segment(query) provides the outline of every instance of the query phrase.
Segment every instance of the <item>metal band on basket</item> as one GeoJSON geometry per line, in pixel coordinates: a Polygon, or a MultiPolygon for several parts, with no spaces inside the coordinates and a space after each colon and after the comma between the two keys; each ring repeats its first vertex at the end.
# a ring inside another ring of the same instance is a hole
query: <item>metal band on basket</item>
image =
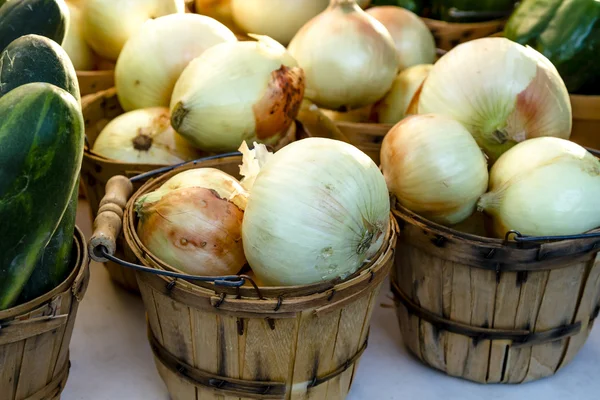
{"type": "MultiPolygon", "coordinates": [[[[148,328],[148,336],[151,348],[155,357],[166,367],[173,372],[197,386],[203,386],[226,392],[234,396],[247,397],[261,399],[276,399],[281,400],[286,398],[287,384],[283,382],[275,382],[244,380],[221,376],[198,369],[183,362],[172,354],[159,343],[149,327],[148,328]]],[[[357,353],[340,366],[330,373],[322,377],[314,377],[308,384],[308,388],[312,388],[320,385],[340,375],[351,367],[361,356],[367,347],[369,334],[367,334],[365,341],[357,353]]]]}
{"type": "MultiPolygon", "coordinates": [[[[532,346],[551,342],[573,336],[581,332],[582,321],[543,331],[533,332],[529,330],[509,329],[486,328],[474,326],[450,320],[435,314],[421,307],[415,303],[405,294],[402,291],[393,280],[391,283],[391,290],[394,296],[394,300],[404,305],[410,314],[428,322],[440,330],[470,337],[475,341],[488,340],[503,340],[512,342],[511,346],[514,348],[532,346]]],[[[590,318],[590,325],[600,312],[600,303],[590,318]]]]}

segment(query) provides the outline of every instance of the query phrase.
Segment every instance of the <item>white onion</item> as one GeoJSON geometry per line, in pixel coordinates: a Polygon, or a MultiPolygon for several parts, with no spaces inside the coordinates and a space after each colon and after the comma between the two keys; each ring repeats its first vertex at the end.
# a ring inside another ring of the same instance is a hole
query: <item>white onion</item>
{"type": "Polygon", "coordinates": [[[485,158],[471,134],[459,123],[445,116],[429,114],[410,116],[398,123],[388,132],[383,141],[381,151],[381,167],[389,190],[403,206],[432,221],[446,225],[458,224],[468,218],[475,210],[477,200],[486,191],[488,184],[488,172],[485,158]]]}
{"type": "Polygon", "coordinates": [[[190,61],[202,54],[205,50],[217,44],[237,41],[235,35],[221,23],[209,17],[193,14],[175,14],[148,21],[126,44],[117,62],[115,73],[115,79],[118,97],[123,108],[127,111],[140,108],[160,106],[168,107],[174,86],[179,76],[190,61]]]}
{"type": "Polygon", "coordinates": [[[131,111],[118,116],[107,124],[102,130],[94,142],[92,149],[94,153],[107,158],[123,162],[141,164],[171,165],[199,158],[202,154],[173,130],[170,124],[170,116],[168,108],[156,107],[131,111]]]}
{"type": "Polygon", "coordinates": [[[110,60],[117,60],[121,50],[129,38],[140,29],[143,24],[150,19],[174,13],[183,13],[185,9],[184,0],[86,0],[82,2],[84,36],[94,51],[103,57],[110,60]]]}
{"type": "Polygon", "coordinates": [[[541,236],[578,234],[600,226],[600,208],[597,203],[600,198],[600,161],[580,146],[564,139],[548,137],[527,140],[516,145],[501,156],[490,171],[490,191],[482,196],[478,205],[480,210],[484,211],[493,217],[495,235],[502,239],[509,230],[516,230],[523,234],[541,236]]]}
{"type": "Polygon", "coordinates": [[[464,43],[454,48],[437,61],[423,85],[418,104],[418,113],[440,113],[458,120],[469,130],[493,162],[506,150],[525,139],[542,136],[570,137],[572,120],[570,100],[565,86],[555,67],[542,55],[534,50],[504,38],[483,38],[464,43]]]}
{"type": "Polygon", "coordinates": [[[82,18],[81,11],[76,4],[71,3],[67,3],[70,15],[66,35],[63,41],[62,46],[69,56],[76,70],[94,70],[96,63],[96,57],[91,48],[84,39],[83,35],[82,18]]]}
{"type": "Polygon", "coordinates": [[[403,70],[412,66],[420,64],[433,64],[436,58],[436,48],[434,36],[422,20],[414,13],[404,8],[393,6],[381,6],[369,8],[366,12],[374,17],[384,25],[389,32],[395,43],[396,48],[398,52],[400,61],[399,70],[403,70]]]}
{"type": "Polygon", "coordinates": [[[235,190],[244,191],[235,179],[218,170],[208,168],[198,172],[186,171],[174,176],[156,191],[142,197],[136,202],[136,208],[139,218],[137,232],[141,241],[153,255],[172,266],[191,274],[215,276],[236,274],[246,263],[241,240],[241,231],[244,211],[227,199],[235,190]]]}
{"type": "Polygon", "coordinates": [[[171,99],[172,125],[181,134],[200,149],[215,151],[235,151],[244,140],[274,144],[283,137],[292,124],[298,112],[303,97],[304,87],[303,72],[282,45],[267,36],[254,36],[259,40],[219,44],[209,49],[189,64],[178,79],[171,99]]]}
{"type": "Polygon", "coordinates": [[[256,34],[266,35],[276,40],[282,44],[287,45],[301,27],[312,18],[327,8],[329,0],[231,0],[233,18],[236,24],[246,32],[256,34]]]}
{"type": "Polygon", "coordinates": [[[360,9],[354,0],[331,0],[330,6],[323,12],[312,19],[300,29],[287,48],[306,74],[306,97],[320,107],[335,110],[347,110],[367,106],[382,98],[390,88],[398,71],[399,59],[392,39],[386,28],[376,19],[360,9]]]}
{"type": "Polygon", "coordinates": [[[433,66],[432,64],[421,64],[407,68],[398,74],[390,90],[383,99],[376,103],[373,109],[373,113],[378,123],[394,124],[398,122],[410,113],[409,108],[413,102],[415,95],[427,77],[433,66]]]}
{"type": "MultiPolygon", "coordinates": [[[[251,267],[259,278],[268,285],[301,285],[341,278],[345,278],[360,268],[362,264],[379,251],[389,226],[389,199],[384,179],[374,162],[365,154],[353,146],[343,142],[322,138],[308,138],[291,143],[261,162],[260,169],[250,189],[242,230],[245,254],[251,267]]],[[[239,149],[245,154],[244,165],[255,156],[247,151],[247,145],[239,149]]]]}

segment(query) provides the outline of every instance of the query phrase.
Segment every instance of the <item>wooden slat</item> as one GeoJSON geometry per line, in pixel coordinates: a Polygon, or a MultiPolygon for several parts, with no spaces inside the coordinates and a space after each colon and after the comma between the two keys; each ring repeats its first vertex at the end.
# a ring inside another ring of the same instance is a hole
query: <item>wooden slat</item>
{"type": "MultiPolygon", "coordinates": [[[[450,319],[463,323],[470,324],[471,320],[472,295],[470,271],[470,268],[461,265],[455,264],[453,269],[452,288],[452,293],[450,313],[450,319]]],[[[464,376],[471,339],[465,336],[452,333],[448,333],[446,351],[446,360],[447,374],[455,376],[464,376]]]]}
{"type": "MultiPolygon", "coordinates": [[[[395,279],[402,291],[408,296],[413,297],[413,266],[409,254],[412,250],[409,246],[405,245],[401,239],[398,243],[395,260],[395,268],[396,274],[395,279]]],[[[409,350],[419,358],[421,353],[420,348],[419,333],[419,318],[410,314],[403,304],[397,305],[397,313],[403,338],[409,350]]]]}
{"type": "Polygon", "coordinates": [[[25,342],[21,341],[19,342],[0,346],[0,372],[0,387],[3,392],[3,398],[13,400],[16,392],[16,386],[19,381],[18,377],[20,373],[24,346],[25,342]]]}

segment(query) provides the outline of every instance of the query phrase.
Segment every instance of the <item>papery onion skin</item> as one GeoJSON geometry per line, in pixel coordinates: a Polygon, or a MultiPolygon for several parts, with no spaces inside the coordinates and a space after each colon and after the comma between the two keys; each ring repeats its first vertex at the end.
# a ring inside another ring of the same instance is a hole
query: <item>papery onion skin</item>
{"type": "Polygon", "coordinates": [[[493,217],[494,234],[503,239],[508,231],[516,230],[525,235],[544,236],[578,234],[600,226],[600,208],[597,203],[600,198],[600,161],[582,147],[564,139],[549,137],[529,139],[516,145],[501,156],[490,171],[490,190],[479,199],[478,208],[493,217]]]}
{"type": "Polygon", "coordinates": [[[62,46],[69,56],[76,70],[93,70],[96,65],[96,57],[91,48],[84,39],[83,35],[82,18],[81,11],[76,4],[67,3],[70,15],[66,35],[63,41],[62,46]]]}
{"type": "Polygon", "coordinates": [[[225,26],[212,18],[195,14],[176,14],[162,17],[147,22],[125,45],[116,64],[115,75],[115,81],[118,98],[124,110],[129,111],[135,109],[160,106],[165,107],[169,106],[173,89],[178,78],[187,65],[195,58],[212,46],[227,42],[237,42],[235,35],[225,26]]]}
{"type": "Polygon", "coordinates": [[[287,45],[299,29],[312,18],[327,8],[329,0],[232,0],[231,5],[233,18],[237,25],[246,32],[255,34],[266,35],[276,40],[282,44],[287,45]]]}
{"type": "Polygon", "coordinates": [[[107,124],[102,130],[94,142],[91,152],[104,157],[123,162],[141,164],[170,165],[196,159],[204,155],[174,131],[170,124],[170,116],[169,109],[164,107],[155,107],[132,111],[118,116],[107,124]]]}
{"type": "Polygon", "coordinates": [[[385,182],[376,165],[366,154],[346,143],[324,138],[307,138],[290,144],[275,153],[263,166],[251,187],[242,230],[245,253],[251,267],[259,278],[268,285],[301,285],[344,278],[353,273],[367,260],[379,251],[389,226],[389,200],[385,182]]]}
{"type": "Polygon", "coordinates": [[[150,19],[177,13],[183,13],[185,9],[184,0],[119,0],[118,3],[105,0],[86,0],[82,2],[84,36],[89,44],[96,53],[107,59],[116,61],[122,48],[130,37],[139,30],[142,25],[150,19]]]}
{"type": "Polygon", "coordinates": [[[168,193],[155,203],[143,203],[136,208],[139,218],[137,232],[141,241],[150,253],[172,266],[187,273],[206,276],[217,276],[237,274],[246,263],[241,240],[241,229],[244,212],[232,203],[219,197],[213,189],[194,187],[177,189],[168,193]]]}
{"type": "Polygon", "coordinates": [[[372,111],[372,118],[380,123],[395,124],[411,113],[410,106],[415,95],[427,77],[433,66],[432,64],[420,64],[408,68],[398,74],[390,90],[385,97],[375,104],[372,111]]]}
{"type": "Polygon", "coordinates": [[[433,64],[436,58],[436,46],[434,36],[426,25],[417,15],[410,11],[401,7],[391,6],[379,6],[367,9],[366,12],[374,17],[384,25],[389,32],[394,42],[399,55],[400,64],[398,69],[401,71],[412,66],[423,64],[433,64]]]}
{"type": "Polygon", "coordinates": [[[330,6],[323,12],[312,19],[300,29],[287,48],[306,74],[306,97],[320,107],[337,111],[345,111],[370,105],[383,97],[390,88],[398,71],[399,61],[394,43],[388,31],[381,23],[358,7],[354,0],[332,0],[330,6]]]}
{"type": "Polygon", "coordinates": [[[468,218],[474,211],[478,199],[486,191],[488,184],[488,172],[485,158],[472,136],[461,124],[445,116],[429,114],[409,116],[394,126],[386,135],[383,141],[381,151],[381,167],[389,190],[404,207],[432,221],[445,225],[457,224],[468,218]]]}
{"type": "Polygon", "coordinates": [[[258,41],[251,41],[220,44],[208,50],[189,64],[178,79],[171,99],[172,125],[181,134],[200,149],[219,152],[236,150],[243,141],[259,141],[263,143],[274,144],[280,140],[290,128],[300,108],[304,93],[304,72],[296,66],[296,62],[279,43],[267,37],[257,35],[258,41]]]}
{"type": "Polygon", "coordinates": [[[423,86],[419,99],[418,113],[438,113],[450,116],[463,124],[473,135],[493,163],[503,153],[517,143],[530,138],[544,136],[553,136],[566,139],[570,137],[572,121],[570,100],[566,88],[555,67],[540,53],[504,38],[483,38],[464,43],[454,48],[436,62],[423,86]]]}

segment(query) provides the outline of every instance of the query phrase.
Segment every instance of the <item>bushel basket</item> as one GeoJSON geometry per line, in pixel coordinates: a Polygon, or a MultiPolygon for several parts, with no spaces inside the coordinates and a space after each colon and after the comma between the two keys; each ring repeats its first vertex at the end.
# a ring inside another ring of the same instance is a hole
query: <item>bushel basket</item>
{"type": "Polygon", "coordinates": [[[69,345],[79,304],[86,290],[89,280],[88,255],[83,233],[76,227],[72,252],[73,271],[64,282],[43,296],[21,305],[0,312],[0,400],[58,400],[67,380],[70,366],[69,355],[69,345]]]}
{"type": "MultiPolygon", "coordinates": [[[[367,346],[370,320],[381,286],[391,267],[396,239],[396,225],[392,217],[385,242],[376,257],[348,279],[294,287],[258,287],[246,276],[220,277],[191,277],[156,258],[143,245],[137,235],[134,203],[138,197],[155,189],[176,173],[192,168],[215,166],[236,176],[241,162],[241,156],[228,156],[213,161],[183,166],[148,182],[138,190],[128,202],[123,216],[123,228],[126,241],[143,266],[128,265],[135,269],[148,318],[148,336],[158,370],[173,400],[240,398],[247,399],[344,399],[349,391],[360,357],[367,346]]],[[[114,177],[107,187],[107,198],[115,199],[98,216],[90,247],[98,260],[113,259],[114,241],[120,227],[119,206],[132,192],[130,181],[123,177],[114,177]]]]}
{"type": "Polygon", "coordinates": [[[577,235],[563,240],[522,236],[514,231],[504,241],[464,233],[430,222],[397,204],[393,212],[401,230],[391,281],[402,335],[407,348],[425,363],[450,375],[482,383],[523,383],[552,375],[571,361],[584,344],[600,309],[600,264],[597,254],[600,249],[600,229],[585,235],[577,235]]]}

